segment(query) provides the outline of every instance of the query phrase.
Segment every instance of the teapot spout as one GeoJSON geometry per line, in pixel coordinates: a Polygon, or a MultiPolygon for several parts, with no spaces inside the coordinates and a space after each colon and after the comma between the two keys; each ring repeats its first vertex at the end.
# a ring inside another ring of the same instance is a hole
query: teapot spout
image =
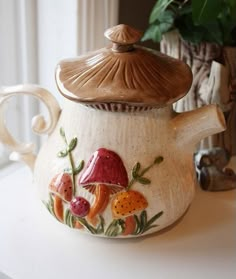
{"type": "Polygon", "coordinates": [[[188,145],[195,146],[199,141],[208,136],[224,131],[226,127],[225,119],[223,113],[220,108],[216,105],[208,105],[201,108],[195,110],[182,113],[178,114],[171,120],[171,124],[175,132],[177,144],[184,145],[188,145]]]}

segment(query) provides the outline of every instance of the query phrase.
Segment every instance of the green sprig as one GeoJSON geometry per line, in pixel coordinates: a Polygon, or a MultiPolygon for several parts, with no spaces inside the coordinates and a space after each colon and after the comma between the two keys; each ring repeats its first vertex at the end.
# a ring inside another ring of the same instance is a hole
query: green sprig
{"type": "Polygon", "coordinates": [[[82,169],[83,169],[84,165],[84,161],[82,160],[76,168],[74,162],[72,155],[72,152],[75,148],[77,145],[77,137],[72,138],[69,143],[68,143],[64,129],[61,126],[60,130],[60,134],[65,144],[66,145],[64,149],[58,152],[57,156],[61,158],[68,156],[70,164],[70,168],[68,168],[64,169],[64,172],[71,174],[72,178],[73,195],[74,194],[75,196],[75,189],[76,191],[75,182],[75,175],[79,174],[82,169]]]}
{"type": "Polygon", "coordinates": [[[144,185],[147,185],[151,183],[151,182],[148,178],[144,177],[144,174],[150,170],[153,166],[161,163],[164,159],[162,156],[159,156],[155,158],[152,164],[145,168],[141,171],[141,164],[138,162],[135,164],[132,170],[132,179],[131,179],[127,188],[127,192],[135,182],[138,182],[144,185]]]}
{"type": "Polygon", "coordinates": [[[159,226],[156,224],[154,225],[153,223],[163,215],[163,211],[161,211],[153,216],[149,221],[147,218],[147,214],[146,210],[142,211],[139,218],[137,215],[134,215],[134,218],[136,223],[136,227],[134,232],[133,235],[139,235],[144,233],[152,228],[159,226]]]}

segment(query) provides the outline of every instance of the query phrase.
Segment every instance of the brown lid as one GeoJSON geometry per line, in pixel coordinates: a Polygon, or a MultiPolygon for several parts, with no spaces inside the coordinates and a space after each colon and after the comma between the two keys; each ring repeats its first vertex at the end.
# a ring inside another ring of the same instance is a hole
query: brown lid
{"type": "Polygon", "coordinates": [[[172,103],[184,96],[190,88],[192,81],[192,74],[190,68],[183,62],[165,55],[160,52],[134,45],[141,37],[141,32],[122,24],[111,28],[106,31],[105,35],[109,40],[113,42],[113,45],[70,60],[64,60],[59,63],[56,70],[56,79],[57,85],[62,95],[71,100],[89,105],[96,104],[124,104],[130,106],[138,106],[161,107],[172,103]]]}

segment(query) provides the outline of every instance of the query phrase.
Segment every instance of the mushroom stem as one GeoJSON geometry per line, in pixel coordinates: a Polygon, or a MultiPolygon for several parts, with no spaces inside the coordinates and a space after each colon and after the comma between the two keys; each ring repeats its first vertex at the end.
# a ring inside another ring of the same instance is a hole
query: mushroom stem
{"type": "Polygon", "coordinates": [[[54,213],[57,219],[61,222],[63,222],[63,202],[61,198],[59,196],[55,195],[54,202],[54,213]]]}
{"type": "Polygon", "coordinates": [[[106,185],[102,184],[98,184],[96,187],[95,192],[95,199],[93,204],[91,208],[90,209],[89,213],[87,216],[88,221],[92,224],[96,226],[97,220],[96,216],[101,213],[105,210],[107,206],[109,201],[110,191],[108,187],[106,185]]]}
{"type": "Polygon", "coordinates": [[[134,216],[132,215],[127,217],[126,216],[125,222],[125,226],[124,230],[122,234],[124,236],[132,234],[135,230],[136,226],[136,222],[134,216]]]}

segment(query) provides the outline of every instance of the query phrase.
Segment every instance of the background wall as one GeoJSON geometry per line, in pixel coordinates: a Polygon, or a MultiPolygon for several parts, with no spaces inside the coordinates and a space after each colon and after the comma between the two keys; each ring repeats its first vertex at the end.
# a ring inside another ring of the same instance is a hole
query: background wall
{"type": "MultiPolygon", "coordinates": [[[[119,23],[122,23],[130,25],[142,31],[144,31],[147,29],[148,25],[149,16],[152,9],[156,2],[156,0],[150,0],[146,1],[140,0],[120,0],[119,3],[119,23]]],[[[155,49],[159,49],[159,45],[150,41],[146,41],[148,42],[141,43],[139,44],[155,49]]]]}

